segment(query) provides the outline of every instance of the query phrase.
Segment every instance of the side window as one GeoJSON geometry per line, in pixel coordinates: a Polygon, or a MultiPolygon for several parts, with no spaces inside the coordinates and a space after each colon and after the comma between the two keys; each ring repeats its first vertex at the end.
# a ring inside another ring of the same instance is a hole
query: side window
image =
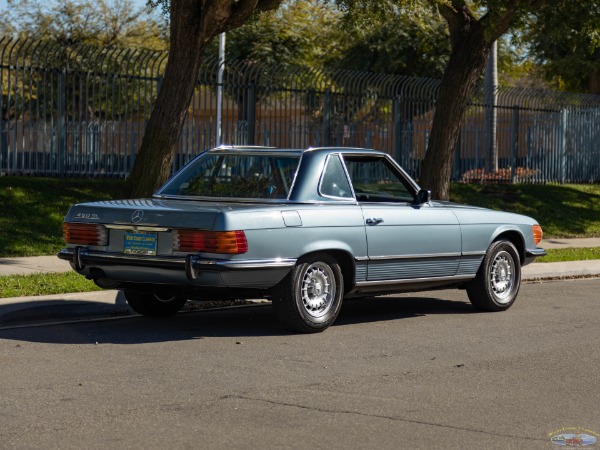
{"type": "Polygon", "coordinates": [[[351,189],[341,161],[338,155],[331,155],[328,160],[321,182],[320,189],[320,194],[322,195],[341,198],[353,198],[351,189]]]}
{"type": "Polygon", "coordinates": [[[409,185],[406,181],[402,179],[386,159],[381,157],[344,155],[344,160],[358,201],[369,202],[412,202],[414,198],[409,185]]]}

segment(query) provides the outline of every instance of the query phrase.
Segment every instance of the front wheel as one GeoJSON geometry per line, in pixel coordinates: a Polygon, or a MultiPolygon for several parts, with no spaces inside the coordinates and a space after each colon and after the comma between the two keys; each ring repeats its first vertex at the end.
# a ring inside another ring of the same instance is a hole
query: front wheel
{"type": "Polygon", "coordinates": [[[343,277],[341,269],[336,260],[326,254],[314,254],[300,261],[292,270],[272,291],[273,308],[280,324],[287,328],[304,333],[311,333],[323,331],[333,323],[339,314],[343,297],[343,277]]]}
{"type": "Polygon", "coordinates": [[[142,292],[127,290],[124,292],[128,304],[138,313],[146,316],[155,317],[163,317],[172,315],[178,312],[184,305],[187,301],[186,297],[170,295],[165,293],[151,292],[142,292]]]}
{"type": "Polygon", "coordinates": [[[515,301],[520,287],[521,275],[521,268],[519,256],[515,247],[510,241],[500,240],[491,244],[487,251],[482,264],[476,276],[467,286],[468,297],[475,308],[482,311],[490,312],[507,310],[515,301]]]}

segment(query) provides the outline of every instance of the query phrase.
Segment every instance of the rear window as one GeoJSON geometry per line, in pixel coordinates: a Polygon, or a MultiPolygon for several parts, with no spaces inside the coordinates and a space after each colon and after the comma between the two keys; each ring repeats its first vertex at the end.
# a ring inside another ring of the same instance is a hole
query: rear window
{"type": "Polygon", "coordinates": [[[193,162],[170,181],[158,194],[162,195],[257,199],[286,199],[289,194],[299,161],[299,156],[285,156],[257,154],[236,154],[208,153],[193,162]]]}

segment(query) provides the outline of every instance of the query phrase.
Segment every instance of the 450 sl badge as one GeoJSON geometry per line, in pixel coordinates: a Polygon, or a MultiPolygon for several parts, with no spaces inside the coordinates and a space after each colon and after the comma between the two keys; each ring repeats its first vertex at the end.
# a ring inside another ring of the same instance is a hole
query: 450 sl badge
{"type": "Polygon", "coordinates": [[[99,218],[99,216],[97,214],[93,213],[79,213],[74,217],[77,219],[85,219],[98,220],[99,218]]]}

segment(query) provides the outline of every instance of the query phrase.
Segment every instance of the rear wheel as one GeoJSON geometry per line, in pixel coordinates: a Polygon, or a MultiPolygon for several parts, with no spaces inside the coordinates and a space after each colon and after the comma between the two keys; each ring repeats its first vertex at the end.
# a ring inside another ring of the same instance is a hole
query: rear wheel
{"type": "Polygon", "coordinates": [[[520,287],[521,275],[520,260],[515,246],[508,240],[495,241],[488,249],[482,264],[475,278],[467,286],[468,297],[475,308],[484,311],[501,311],[509,309],[516,299],[520,287]]]}
{"type": "Polygon", "coordinates": [[[178,312],[184,305],[187,301],[187,297],[169,295],[164,293],[150,292],[151,293],[126,290],[125,295],[128,304],[138,313],[146,316],[157,317],[163,317],[172,315],[178,312]]]}
{"type": "Polygon", "coordinates": [[[336,260],[326,254],[314,254],[300,261],[294,268],[273,290],[272,294],[274,311],[280,324],[286,328],[305,333],[311,333],[323,331],[333,323],[339,314],[343,297],[343,277],[341,269],[336,260]]]}

